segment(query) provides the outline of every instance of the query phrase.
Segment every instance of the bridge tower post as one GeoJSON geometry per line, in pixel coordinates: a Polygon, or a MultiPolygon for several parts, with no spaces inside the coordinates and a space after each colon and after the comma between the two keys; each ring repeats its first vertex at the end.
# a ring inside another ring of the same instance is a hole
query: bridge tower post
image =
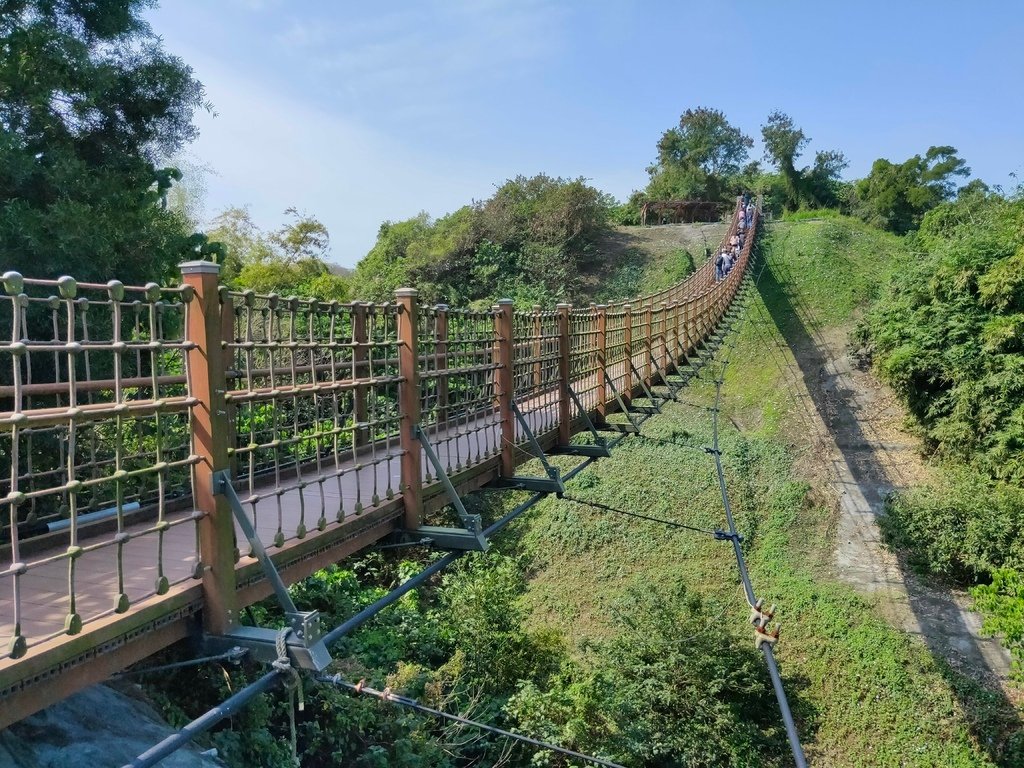
{"type": "Polygon", "coordinates": [[[644,334],[643,347],[646,352],[644,359],[643,371],[644,383],[649,386],[652,382],[652,371],[653,339],[653,301],[643,309],[644,315],[644,334]]]}
{"type": "Polygon", "coordinates": [[[627,303],[623,306],[624,316],[623,320],[624,372],[624,377],[621,395],[626,406],[630,406],[632,399],[632,392],[634,384],[632,375],[633,351],[632,324],[632,305],[627,303]]]}
{"type": "Polygon", "coordinates": [[[501,477],[513,477],[515,473],[515,453],[516,437],[515,422],[511,404],[514,393],[514,330],[513,301],[509,299],[500,299],[495,308],[495,356],[498,367],[495,372],[496,394],[498,400],[501,438],[500,461],[501,477]]]}
{"type": "Polygon", "coordinates": [[[597,412],[600,423],[604,423],[607,413],[607,336],[606,332],[607,326],[607,305],[597,305],[594,310],[596,314],[596,340],[597,386],[596,390],[597,398],[597,412]]]}
{"type": "Polygon", "coordinates": [[[230,306],[222,308],[219,293],[220,266],[211,261],[190,261],[179,264],[184,284],[194,290],[194,297],[188,306],[186,337],[191,345],[187,353],[188,391],[197,401],[192,411],[192,453],[200,459],[193,467],[193,501],[195,509],[205,514],[198,522],[204,604],[202,613],[205,631],[218,635],[226,634],[237,625],[238,615],[235,576],[235,549],[233,516],[225,496],[215,492],[214,473],[230,468],[228,449],[229,424],[225,400],[226,386],[225,350],[222,344],[231,338],[222,338],[226,324],[223,312],[232,311],[230,306]]]}
{"type": "Polygon", "coordinates": [[[559,391],[559,411],[558,418],[559,436],[558,440],[559,445],[566,446],[570,444],[572,414],[569,391],[571,373],[570,368],[571,343],[570,332],[570,319],[571,305],[566,303],[558,303],[556,309],[558,316],[559,354],[558,363],[559,391]]]}
{"type": "Polygon", "coordinates": [[[401,462],[401,483],[404,511],[404,525],[407,530],[416,530],[421,524],[423,507],[422,494],[422,450],[416,431],[420,421],[420,388],[418,334],[418,291],[412,288],[400,288],[394,293],[400,308],[398,317],[399,371],[401,380],[398,386],[400,419],[402,424],[400,432],[401,462]]]}

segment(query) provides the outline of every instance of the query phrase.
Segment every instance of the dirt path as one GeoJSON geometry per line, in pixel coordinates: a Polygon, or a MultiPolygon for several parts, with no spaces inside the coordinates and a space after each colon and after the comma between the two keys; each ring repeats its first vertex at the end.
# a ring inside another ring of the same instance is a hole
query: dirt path
{"type": "Polygon", "coordinates": [[[902,427],[906,414],[891,392],[873,373],[855,368],[847,351],[848,328],[820,329],[803,325],[803,332],[787,340],[796,362],[788,371],[803,403],[802,439],[806,443],[808,431],[815,436],[813,448],[802,459],[798,468],[816,488],[830,488],[837,511],[834,536],[833,566],[838,577],[875,601],[878,610],[892,625],[921,638],[934,654],[947,660],[951,666],[983,682],[996,683],[1016,699],[1017,693],[1006,690],[1011,659],[996,639],[980,636],[981,619],[969,609],[969,598],[963,593],[931,587],[913,573],[882,541],[878,523],[887,494],[928,480],[930,470],[921,457],[919,440],[902,427]]]}

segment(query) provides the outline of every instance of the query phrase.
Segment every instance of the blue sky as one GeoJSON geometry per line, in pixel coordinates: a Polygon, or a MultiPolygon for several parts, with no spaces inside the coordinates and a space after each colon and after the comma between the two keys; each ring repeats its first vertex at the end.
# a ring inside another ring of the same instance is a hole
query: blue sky
{"type": "Polygon", "coordinates": [[[901,2],[651,2],[522,0],[430,0],[384,3],[311,0],[166,0],[148,18],[168,50],[182,57],[205,85],[215,113],[198,116],[201,135],[183,160],[185,168],[206,167],[204,213],[209,217],[228,205],[248,205],[257,223],[268,229],[281,224],[285,207],[295,206],[325,221],[332,236],[332,260],[351,266],[371,247],[381,221],[404,219],[424,210],[436,217],[491,193],[497,183],[521,173],[583,177],[621,199],[644,185],[657,138],[690,106],[716,107],[756,140],[763,120],[774,108],[787,112],[812,140],[804,159],[809,164],[816,149],[840,149],[850,161],[847,177],[864,176],[877,156],[900,161],[937,143],[957,146],[978,178],[1010,188],[1024,169],[1022,16],[1005,3],[901,2]]]}

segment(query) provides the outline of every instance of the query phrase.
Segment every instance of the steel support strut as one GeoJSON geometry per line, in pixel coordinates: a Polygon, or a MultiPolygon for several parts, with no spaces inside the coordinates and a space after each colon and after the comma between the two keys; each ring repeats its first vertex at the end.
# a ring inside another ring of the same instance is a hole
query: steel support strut
{"type": "Polygon", "coordinates": [[[608,458],[611,454],[604,437],[599,434],[593,423],[587,410],[583,405],[578,395],[569,383],[566,383],[566,390],[579,412],[587,429],[590,433],[594,443],[593,445],[578,445],[570,444],[557,446],[556,452],[561,454],[574,455],[595,458],[608,458]]]}
{"type": "Polygon", "coordinates": [[[424,430],[418,424],[413,427],[414,433],[435,473],[445,490],[451,503],[464,527],[463,529],[440,526],[419,526],[415,531],[417,535],[431,539],[436,546],[442,549],[484,551],[488,550],[488,544],[482,532],[480,516],[468,512],[430,443],[424,430]]]}
{"type": "Polygon", "coordinates": [[[565,490],[558,468],[551,465],[546,455],[527,421],[513,399],[510,399],[510,407],[534,452],[533,455],[543,464],[547,478],[523,476],[516,475],[511,477],[498,479],[494,484],[500,488],[527,490],[546,493],[554,493],[561,495],[565,490]]]}
{"type": "Polygon", "coordinates": [[[612,390],[615,399],[623,413],[629,421],[629,425],[622,425],[608,424],[607,428],[614,431],[624,432],[633,432],[638,433],[640,430],[639,425],[633,420],[632,415],[636,410],[627,406],[614,382],[605,369],[604,374],[605,382],[612,390]]]}
{"type": "MultiPolygon", "coordinates": [[[[295,664],[302,668],[323,671],[332,661],[321,636],[320,614],[316,611],[300,611],[295,604],[275,565],[266,550],[245,510],[231,482],[229,471],[221,471],[214,474],[214,492],[225,497],[234,517],[249,543],[252,554],[259,562],[284,612],[290,632],[286,641],[289,654],[295,664]]],[[[207,637],[207,644],[219,647],[222,643],[229,647],[238,645],[251,650],[255,658],[268,662],[278,659],[276,647],[278,630],[257,627],[235,626],[223,635],[207,637]]]]}
{"type": "Polygon", "coordinates": [[[647,413],[653,412],[656,413],[661,413],[659,402],[660,398],[656,398],[648,386],[643,377],[633,363],[631,358],[629,364],[632,372],[637,379],[646,397],[652,404],[651,408],[647,409],[635,406],[632,406],[634,410],[647,413]]]}
{"type": "Polygon", "coordinates": [[[654,355],[651,355],[651,363],[656,374],[664,384],[669,391],[671,400],[675,401],[677,399],[678,389],[669,381],[667,370],[663,371],[654,355]]]}

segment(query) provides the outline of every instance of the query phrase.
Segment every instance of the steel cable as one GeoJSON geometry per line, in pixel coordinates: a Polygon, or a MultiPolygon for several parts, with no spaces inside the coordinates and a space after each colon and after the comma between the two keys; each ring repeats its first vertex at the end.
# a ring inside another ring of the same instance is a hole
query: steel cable
{"type": "Polygon", "coordinates": [[[396,704],[416,711],[513,739],[526,744],[555,752],[608,768],[625,768],[621,764],[575,751],[533,738],[429,707],[410,698],[391,693],[389,689],[378,691],[360,684],[354,684],[342,679],[340,675],[319,675],[315,678],[321,683],[329,683],[338,687],[347,689],[355,693],[372,697],[388,703],[396,704]]]}

